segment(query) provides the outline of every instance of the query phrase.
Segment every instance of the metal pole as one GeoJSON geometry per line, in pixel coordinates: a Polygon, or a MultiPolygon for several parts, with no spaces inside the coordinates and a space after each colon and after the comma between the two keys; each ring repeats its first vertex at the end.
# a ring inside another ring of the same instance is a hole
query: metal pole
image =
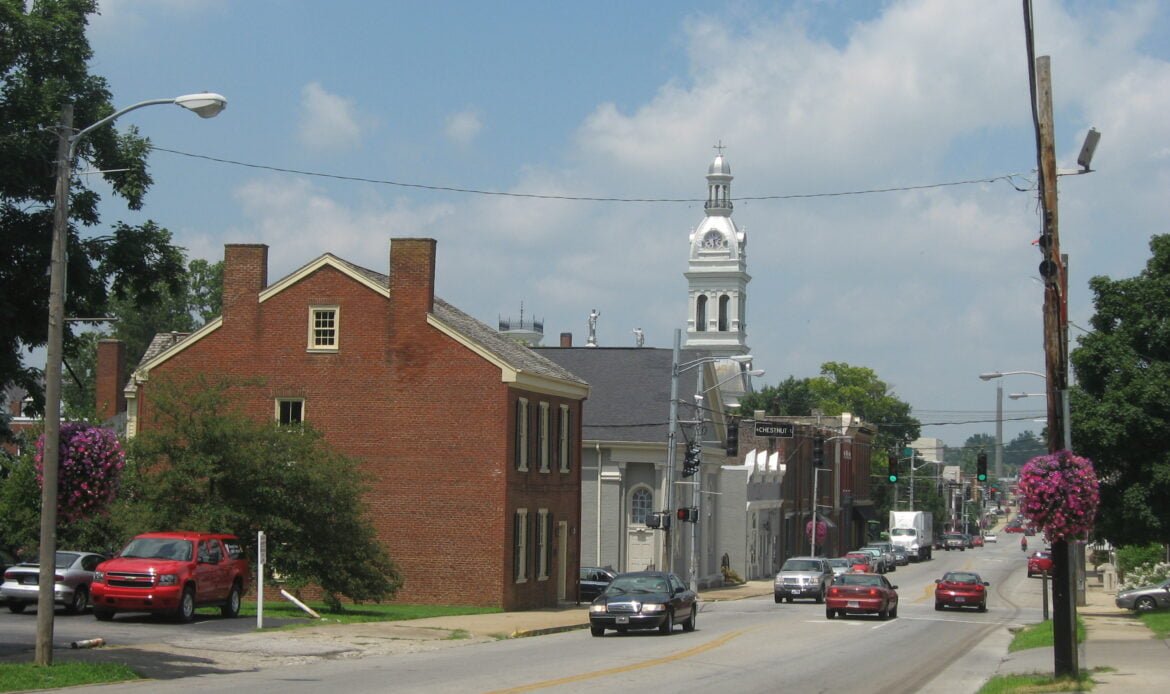
{"type": "Polygon", "coordinates": [[[812,466],[813,483],[812,492],[812,519],[810,523],[810,556],[816,556],[816,537],[818,516],[817,515],[818,508],[817,501],[819,471],[814,462],[812,466]]]}
{"type": "Polygon", "coordinates": [[[63,107],[59,129],[57,172],[50,269],[50,293],[45,378],[45,414],[40,531],[38,601],[37,606],[37,635],[35,649],[35,663],[40,666],[52,665],[54,625],[54,587],[60,435],[60,423],[65,300],[66,259],[72,150],[70,136],[73,120],[73,104],[63,107]]]}
{"type": "Polygon", "coordinates": [[[996,480],[1003,479],[1003,400],[1002,377],[997,382],[996,429],[995,464],[995,470],[996,480]]]}
{"type": "MultiPolygon", "coordinates": [[[[678,425],[678,388],[681,330],[676,327],[674,334],[672,360],[668,434],[667,465],[665,485],[666,489],[665,493],[667,514],[675,514],[673,489],[675,476],[676,440],[678,425]]],[[[673,563],[673,532],[669,527],[664,530],[664,559],[662,563],[664,570],[671,571],[673,563]]]]}
{"type": "Polygon", "coordinates": [[[911,450],[911,455],[909,456],[910,478],[909,510],[914,512],[915,498],[915,458],[912,447],[911,450]]]}

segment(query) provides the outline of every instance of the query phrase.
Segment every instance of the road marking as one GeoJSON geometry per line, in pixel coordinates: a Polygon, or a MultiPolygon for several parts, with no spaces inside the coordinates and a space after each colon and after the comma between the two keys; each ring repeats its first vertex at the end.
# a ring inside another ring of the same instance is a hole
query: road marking
{"type": "Polygon", "coordinates": [[[753,627],[732,632],[706,643],[676,654],[624,666],[575,675],[552,680],[547,680],[517,687],[492,692],[488,694],[509,694],[534,691],[541,689],[569,684],[660,665],[688,658],[719,647],[740,636],[759,627],[753,627]]]}

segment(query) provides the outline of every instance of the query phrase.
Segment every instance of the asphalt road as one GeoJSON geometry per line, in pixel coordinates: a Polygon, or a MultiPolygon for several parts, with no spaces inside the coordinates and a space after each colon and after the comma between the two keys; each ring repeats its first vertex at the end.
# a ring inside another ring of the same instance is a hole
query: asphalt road
{"type": "MultiPolygon", "coordinates": [[[[991,635],[1003,635],[1006,625],[1039,621],[1040,580],[1025,578],[1023,557],[1018,547],[1006,543],[962,552],[937,552],[934,561],[902,567],[888,576],[900,589],[899,618],[885,622],[869,616],[826,620],[823,606],[808,602],[776,605],[771,597],[705,604],[695,632],[614,634],[597,639],[582,631],[466,645],[434,651],[315,662],[262,670],[80,689],[87,692],[124,692],[135,686],[154,692],[237,692],[287,694],[331,689],[348,692],[586,692],[640,689],[680,692],[864,691],[879,694],[926,690],[945,691],[948,667],[991,635]],[[992,583],[988,612],[933,610],[933,580],[948,569],[976,570],[992,583]]],[[[213,629],[247,620],[206,620],[196,625],[176,628],[213,629]]],[[[157,627],[126,623],[125,628],[157,627]]]]}

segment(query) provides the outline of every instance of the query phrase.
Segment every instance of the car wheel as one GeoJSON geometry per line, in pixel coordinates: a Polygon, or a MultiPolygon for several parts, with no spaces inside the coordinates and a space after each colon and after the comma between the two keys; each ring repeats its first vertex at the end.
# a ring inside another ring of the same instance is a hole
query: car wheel
{"type": "Polygon", "coordinates": [[[1136,601],[1135,604],[1134,609],[1139,612],[1148,612],[1154,610],[1156,606],[1156,604],[1153,598],[1148,596],[1143,596],[1136,601]]]}
{"type": "Polygon", "coordinates": [[[787,603],[792,603],[794,599],[790,596],[788,596],[785,598],[787,603]]]}
{"type": "Polygon", "coordinates": [[[659,627],[660,634],[665,635],[669,635],[672,633],[674,626],[674,613],[668,610],[664,620],[659,627]]]}
{"type": "Polygon", "coordinates": [[[1033,576],[1033,572],[1029,570],[1027,573],[1027,577],[1030,578],[1033,576]]]}
{"type": "Polygon", "coordinates": [[[935,610],[938,611],[943,611],[944,607],[944,605],[936,602],[935,606],[935,610]]]}
{"type": "Polygon", "coordinates": [[[824,587],[822,586],[820,592],[815,596],[815,600],[816,604],[823,604],[825,600],[825,596],[826,592],[824,587]]]}
{"type": "Polygon", "coordinates": [[[698,607],[697,604],[692,606],[692,610],[690,616],[683,622],[682,627],[685,632],[692,632],[696,629],[698,607]]]}
{"type": "Polygon", "coordinates": [[[94,617],[99,621],[103,621],[107,622],[113,620],[115,612],[114,611],[96,607],[94,607],[93,612],[94,617]]]}
{"type": "Polygon", "coordinates": [[[181,622],[188,623],[193,621],[195,612],[195,592],[193,586],[187,586],[183,591],[176,612],[176,618],[181,622]]]}
{"type": "Polygon", "coordinates": [[[22,602],[10,602],[8,606],[10,611],[10,612],[19,614],[25,611],[26,603],[22,602]]]}
{"type": "Polygon", "coordinates": [[[227,601],[221,608],[221,612],[222,616],[231,618],[238,617],[240,611],[241,601],[241,586],[237,580],[233,585],[227,601]]]}
{"type": "Polygon", "coordinates": [[[836,616],[836,612],[834,609],[828,608],[830,609],[826,609],[826,618],[831,620],[835,618],[836,616]]]}
{"type": "Polygon", "coordinates": [[[978,606],[978,611],[981,612],[986,612],[987,608],[986,603],[983,603],[978,606]]]}
{"type": "Polygon", "coordinates": [[[889,619],[889,612],[888,607],[883,607],[878,614],[879,619],[885,621],[889,619]]]}
{"type": "Polygon", "coordinates": [[[596,626],[591,626],[590,629],[591,635],[594,637],[601,637],[604,635],[605,629],[604,627],[596,626]]]}
{"type": "Polygon", "coordinates": [[[76,588],[71,601],[66,607],[66,612],[70,614],[77,614],[83,612],[87,608],[89,600],[89,593],[86,586],[82,585],[76,588]]]}
{"type": "Polygon", "coordinates": [[[890,613],[890,618],[895,619],[898,617],[898,608],[896,604],[891,610],[890,613]]]}
{"type": "Polygon", "coordinates": [[[774,600],[776,604],[780,604],[783,600],[783,596],[778,593],[774,593],[774,600]]]}

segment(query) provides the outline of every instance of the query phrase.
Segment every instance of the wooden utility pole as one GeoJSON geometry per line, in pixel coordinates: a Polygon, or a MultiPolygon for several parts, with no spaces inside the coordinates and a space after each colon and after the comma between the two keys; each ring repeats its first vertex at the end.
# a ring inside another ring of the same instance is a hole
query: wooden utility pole
{"type": "MultiPolygon", "coordinates": [[[[1067,323],[1067,279],[1060,250],[1057,205],[1057,173],[1055,152],[1050,57],[1041,55],[1035,62],[1039,173],[1043,226],[1039,244],[1043,257],[1039,270],[1045,284],[1043,315],[1043,328],[1047,393],[1047,441],[1050,454],[1065,449],[1068,444],[1064,439],[1066,410],[1068,359],[1065,335],[1067,323]]],[[[1078,677],[1079,673],[1076,645],[1076,609],[1073,585],[1072,554],[1068,540],[1052,542],[1053,577],[1054,674],[1058,677],[1078,677]]]]}

